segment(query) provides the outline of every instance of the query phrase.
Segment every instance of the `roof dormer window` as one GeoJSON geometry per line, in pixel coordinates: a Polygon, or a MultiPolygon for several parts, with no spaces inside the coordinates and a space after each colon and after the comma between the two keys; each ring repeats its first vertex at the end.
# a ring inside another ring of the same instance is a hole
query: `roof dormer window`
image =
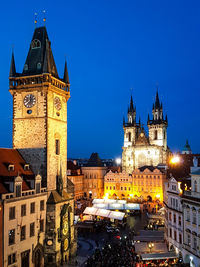
{"type": "Polygon", "coordinates": [[[9,164],[8,169],[8,171],[14,171],[14,165],[13,164],[9,164]]]}
{"type": "Polygon", "coordinates": [[[41,43],[38,39],[34,39],[32,42],[31,47],[32,49],[36,49],[41,47],[41,43]]]}
{"type": "Polygon", "coordinates": [[[26,171],[30,169],[29,166],[29,164],[25,164],[24,167],[25,172],[26,171]]]}

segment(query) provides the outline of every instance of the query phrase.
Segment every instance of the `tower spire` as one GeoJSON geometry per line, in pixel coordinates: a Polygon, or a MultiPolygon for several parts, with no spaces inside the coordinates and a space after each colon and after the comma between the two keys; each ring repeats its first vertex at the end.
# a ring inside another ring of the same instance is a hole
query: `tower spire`
{"type": "Polygon", "coordinates": [[[158,92],[158,88],[157,90],[155,104],[155,108],[158,109],[160,108],[160,104],[158,92]]]}
{"type": "Polygon", "coordinates": [[[67,66],[67,62],[65,59],[64,73],[63,81],[68,84],[69,84],[69,79],[67,66]]]}
{"type": "Polygon", "coordinates": [[[11,63],[9,77],[15,77],[16,75],[16,70],[14,56],[14,52],[12,51],[11,63]]]}

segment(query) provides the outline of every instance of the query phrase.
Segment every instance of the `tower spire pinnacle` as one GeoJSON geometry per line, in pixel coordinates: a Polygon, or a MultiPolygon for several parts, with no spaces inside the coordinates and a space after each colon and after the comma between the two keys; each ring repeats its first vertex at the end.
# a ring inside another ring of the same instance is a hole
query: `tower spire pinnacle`
{"type": "Polygon", "coordinates": [[[16,75],[16,70],[14,56],[14,52],[12,51],[11,63],[9,77],[15,77],[16,75]]]}
{"type": "Polygon", "coordinates": [[[64,74],[64,75],[63,79],[65,83],[69,84],[69,76],[68,75],[67,62],[65,58],[64,74]]]}

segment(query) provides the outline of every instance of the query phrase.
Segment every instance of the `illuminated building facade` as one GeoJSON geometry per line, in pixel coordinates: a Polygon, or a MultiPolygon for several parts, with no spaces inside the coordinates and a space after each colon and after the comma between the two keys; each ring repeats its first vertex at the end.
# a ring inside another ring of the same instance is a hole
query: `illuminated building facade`
{"type": "Polygon", "coordinates": [[[155,167],[149,166],[143,166],[133,171],[132,174],[129,174],[124,171],[120,173],[114,173],[110,171],[105,175],[104,182],[104,195],[111,198],[128,199],[139,198],[142,200],[159,200],[161,203],[163,200],[163,192],[164,184],[166,181],[166,173],[161,170],[155,167]]]}
{"type": "Polygon", "coordinates": [[[167,144],[167,128],[168,124],[167,115],[164,120],[163,113],[163,109],[162,104],[159,99],[158,93],[157,91],[155,103],[153,105],[152,113],[153,117],[151,121],[149,114],[147,123],[149,135],[147,136],[142,125],[140,121],[136,123],[136,108],[133,104],[133,100],[131,96],[130,105],[128,109],[128,122],[123,121],[124,137],[124,141],[122,157],[122,169],[131,175],[135,168],[138,168],[144,166],[156,166],[159,164],[167,164],[167,151],[168,153],[167,144]]]}

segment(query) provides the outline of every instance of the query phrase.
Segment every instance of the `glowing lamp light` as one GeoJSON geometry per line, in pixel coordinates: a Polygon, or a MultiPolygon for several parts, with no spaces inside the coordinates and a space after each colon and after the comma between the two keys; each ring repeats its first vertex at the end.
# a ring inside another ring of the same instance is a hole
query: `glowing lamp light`
{"type": "Polygon", "coordinates": [[[108,199],[109,194],[107,192],[104,197],[104,199],[108,199]]]}
{"type": "Polygon", "coordinates": [[[120,165],[121,163],[121,158],[116,158],[115,161],[117,165],[120,165]]]}
{"type": "Polygon", "coordinates": [[[173,156],[170,161],[171,164],[176,164],[180,162],[180,160],[179,156],[175,155],[177,156],[173,156]]]}
{"type": "Polygon", "coordinates": [[[160,194],[158,194],[157,193],[156,198],[160,198],[160,194]]]}

